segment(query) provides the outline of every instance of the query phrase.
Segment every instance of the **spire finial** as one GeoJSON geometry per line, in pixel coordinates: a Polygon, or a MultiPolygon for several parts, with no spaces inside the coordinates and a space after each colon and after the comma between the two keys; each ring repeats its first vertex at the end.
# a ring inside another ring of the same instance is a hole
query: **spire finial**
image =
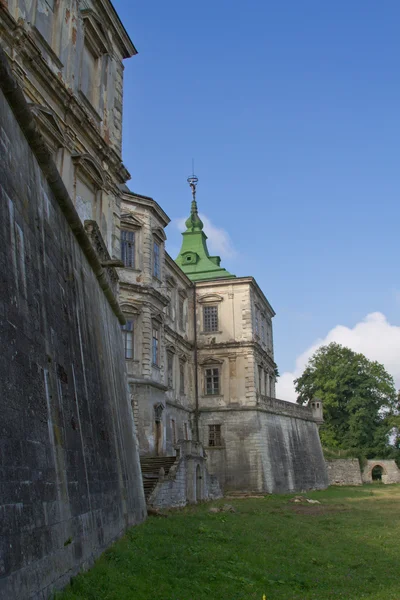
{"type": "Polygon", "coordinates": [[[192,157],[192,175],[188,177],[188,179],[187,180],[192,191],[193,202],[194,201],[196,201],[196,187],[198,182],[198,178],[195,176],[194,171],[194,160],[192,157]]]}
{"type": "Polygon", "coordinates": [[[188,231],[201,230],[203,229],[203,224],[201,220],[198,215],[197,203],[196,200],[196,187],[198,182],[198,178],[194,173],[194,159],[192,159],[192,174],[187,179],[192,192],[191,214],[190,215],[186,222],[187,229],[188,231]]]}

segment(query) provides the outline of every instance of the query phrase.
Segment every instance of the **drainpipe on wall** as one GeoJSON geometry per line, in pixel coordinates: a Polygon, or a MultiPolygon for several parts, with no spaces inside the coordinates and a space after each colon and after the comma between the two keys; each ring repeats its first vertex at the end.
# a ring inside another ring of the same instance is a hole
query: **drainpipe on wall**
{"type": "Polygon", "coordinates": [[[199,430],[199,400],[198,377],[198,362],[197,339],[197,306],[196,289],[196,285],[194,281],[193,286],[193,295],[194,317],[194,358],[195,380],[195,439],[198,443],[200,441],[199,430]]]}

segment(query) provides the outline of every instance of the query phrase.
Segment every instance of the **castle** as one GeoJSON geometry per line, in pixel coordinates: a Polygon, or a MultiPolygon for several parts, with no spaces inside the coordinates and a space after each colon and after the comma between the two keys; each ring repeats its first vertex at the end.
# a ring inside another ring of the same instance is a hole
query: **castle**
{"type": "MultiPolygon", "coordinates": [[[[0,270],[0,320],[1,495],[4,535],[0,543],[0,599],[43,598],[62,586],[81,569],[90,566],[95,558],[130,526],[146,518],[140,459],[187,456],[186,482],[204,487],[186,500],[210,497],[215,479],[225,491],[271,492],[326,487],[327,479],[318,432],[320,406],[302,407],[275,399],[276,367],[273,354],[272,307],[252,277],[235,277],[221,266],[219,257],[210,256],[196,201],[197,178],[190,178],[192,202],[180,253],[175,261],[165,252],[165,228],[170,219],[154,199],[131,192],[126,185],[129,175],[121,160],[122,126],[123,61],[137,52],[109,0],[3,0],[0,4],[0,270]]],[[[173,489],[173,477],[163,489],[173,489]]]]}
{"type": "Polygon", "coordinates": [[[253,277],[236,277],[221,267],[220,258],[209,255],[203,224],[198,214],[196,195],[197,177],[188,179],[192,190],[192,201],[180,252],[175,261],[166,253],[164,228],[170,220],[155,200],[131,192],[124,186],[121,207],[121,257],[126,267],[120,270],[120,303],[128,323],[122,327],[131,401],[135,417],[141,456],[174,456],[178,441],[192,439],[200,442],[206,450],[208,471],[217,477],[223,490],[269,492],[326,487],[326,477],[317,426],[320,418],[320,408],[298,406],[275,398],[276,367],[273,352],[272,318],[276,314],[253,277]]]}

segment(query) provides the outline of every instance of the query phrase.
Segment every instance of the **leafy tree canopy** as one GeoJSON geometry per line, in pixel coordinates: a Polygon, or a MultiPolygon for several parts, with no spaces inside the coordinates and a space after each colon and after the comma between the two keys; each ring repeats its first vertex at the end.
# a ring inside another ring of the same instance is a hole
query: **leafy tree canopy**
{"type": "Polygon", "coordinates": [[[304,372],[295,382],[298,397],[297,402],[302,405],[314,397],[323,400],[324,424],[320,430],[322,444],[328,448],[359,449],[368,457],[382,457],[394,456],[399,452],[400,444],[396,439],[397,449],[388,443],[390,435],[397,431],[398,439],[399,413],[399,398],[396,392],[393,378],[387,372],[382,364],[368,360],[363,354],[357,353],[336,343],[332,343],[318,349],[309,361],[304,372]]]}

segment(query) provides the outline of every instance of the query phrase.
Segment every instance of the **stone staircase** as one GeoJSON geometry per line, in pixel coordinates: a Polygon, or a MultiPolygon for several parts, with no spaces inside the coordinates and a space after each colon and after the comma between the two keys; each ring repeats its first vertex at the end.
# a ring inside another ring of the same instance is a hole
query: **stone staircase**
{"type": "Polygon", "coordinates": [[[146,503],[156,485],[159,477],[160,469],[164,468],[164,475],[167,476],[170,469],[176,460],[175,456],[161,456],[157,457],[142,457],[140,460],[142,473],[143,485],[146,503]]]}

